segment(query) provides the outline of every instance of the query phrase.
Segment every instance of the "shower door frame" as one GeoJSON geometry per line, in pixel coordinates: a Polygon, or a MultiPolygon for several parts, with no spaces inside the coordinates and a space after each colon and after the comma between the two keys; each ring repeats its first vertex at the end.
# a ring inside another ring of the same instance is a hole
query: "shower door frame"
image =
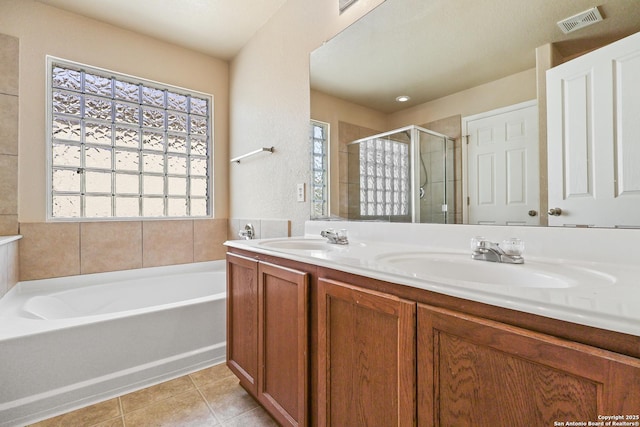
{"type": "MultiPolygon", "coordinates": [[[[349,143],[346,145],[359,144],[368,140],[385,137],[407,131],[410,135],[409,150],[410,156],[410,181],[411,223],[420,223],[420,195],[418,190],[420,186],[420,177],[415,173],[420,171],[420,146],[418,142],[418,132],[422,132],[443,139],[443,158],[444,166],[443,171],[445,179],[444,194],[444,200],[447,200],[448,187],[446,182],[448,153],[446,141],[449,140],[454,141],[454,139],[446,135],[415,125],[410,125],[403,127],[380,133],[356,140],[349,143]]],[[[448,215],[445,215],[445,224],[447,221],[448,215]]]]}

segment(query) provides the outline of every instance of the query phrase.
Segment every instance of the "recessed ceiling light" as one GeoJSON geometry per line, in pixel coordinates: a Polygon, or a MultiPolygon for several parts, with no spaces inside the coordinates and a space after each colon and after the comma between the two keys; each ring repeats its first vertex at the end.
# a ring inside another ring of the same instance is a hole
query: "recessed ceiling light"
{"type": "Polygon", "coordinates": [[[410,97],[406,95],[404,95],[396,97],[396,101],[399,102],[406,102],[410,100],[410,97]]]}

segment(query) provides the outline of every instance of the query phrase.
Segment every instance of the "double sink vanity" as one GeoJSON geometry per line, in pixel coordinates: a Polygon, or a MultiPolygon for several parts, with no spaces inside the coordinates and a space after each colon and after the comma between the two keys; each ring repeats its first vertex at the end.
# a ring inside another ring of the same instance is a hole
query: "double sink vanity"
{"type": "Polygon", "coordinates": [[[227,241],[228,308],[227,337],[228,364],[246,390],[256,398],[281,425],[476,426],[513,425],[551,426],[572,422],[598,422],[611,415],[624,416],[631,423],[640,421],[640,267],[631,249],[637,239],[614,234],[619,230],[546,229],[521,227],[484,227],[479,230],[488,237],[468,246],[479,229],[471,225],[447,228],[436,225],[309,221],[301,238],[227,241]],[[485,249],[502,250],[485,242],[506,239],[518,236],[526,245],[522,264],[477,259],[485,249]],[[329,228],[347,230],[338,245],[319,235],[329,228]]]}

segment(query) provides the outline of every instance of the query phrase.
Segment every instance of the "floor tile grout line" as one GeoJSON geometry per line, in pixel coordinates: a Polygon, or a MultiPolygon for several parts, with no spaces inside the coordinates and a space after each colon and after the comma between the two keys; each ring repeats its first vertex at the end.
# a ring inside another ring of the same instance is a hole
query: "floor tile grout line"
{"type": "Polygon", "coordinates": [[[216,420],[218,425],[222,427],[224,425],[222,420],[221,420],[216,412],[212,407],[200,389],[196,386],[196,389],[198,393],[213,416],[215,420],[216,420]]]}
{"type": "MultiPolygon", "coordinates": [[[[166,402],[166,401],[176,397],[182,396],[186,394],[195,390],[195,388],[193,389],[185,390],[181,392],[173,394],[163,399],[157,400],[136,408],[125,413],[124,408],[122,413],[123,417],[127,415],[147,408],[150,406],[156,405],[160,403],[166,402]]],[[[122,395],[125,396],[127,395],[122,395]]]]}
{"type": "MultiPolygon", "coordinates": [[[[233,373],[226,373],[223,369],[220,375],[216,375],[214,380],[199,384],[191,375],[210,368],[206,368],[193,372],[189,374],[148,387],[149,388],[172,381],[179,378],[188,377],[192,387],[179,393],[173,394],[163,399],[147,403],[131,411],[125,412],[123,398],[145,389],[138,390],[115,397],[119,410],[119,416],[100,422],[111,421],[119,418],[123,427],[127,426],[126,415],[142,410],[151,406],[165,402],[170,399],[184,395],[195,390],[203,401],[218,424],[219,427],[224,427],[225,424],[242,416],[258,409],[262,406],[254,399],[256,406],[224,420],[216,412],[205,397],[201,387],[210,387],[227,379],[234,377],[233,373]]],[[[80,409],[85,409],[94,405],[90,405],[80,409]]],[[[60,416],[68,414],[66,413],[60,416]]]]}
{"type": "Polygon", "coordinates": [[[124,409],[121,398],[123,396],[118,396],[118,400],[120,407],[120,412],[121,422],[123,427],[126,427],[126,423],[125,418],[124,409]]]}

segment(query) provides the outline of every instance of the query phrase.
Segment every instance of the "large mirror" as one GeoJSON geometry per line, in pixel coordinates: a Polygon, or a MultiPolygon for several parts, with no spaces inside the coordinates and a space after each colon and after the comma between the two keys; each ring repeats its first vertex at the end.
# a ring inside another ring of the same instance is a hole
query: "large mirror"
{"type": "MultiPolygon", "coordinates": [[[[546,225],[547,201],[545,79],[544,70],[619,39],[640,31],[640,7],[637,0],[610,0],[597,7],[603,21],[565,35],[557,22],[594,7],[592,0],[559,1],[555,0],[494,0],[487,2],[436,0],[387,0],[367,15],[314,51],[310,62],[311,120],[323,124],[329,146],[325,181],[326,189],[323,194],[327,207],[319,216],[361,219],[366,206],[362,201],[366,196],[361,185],[365,152],[360,149],[368,138],[387,138],[391,144],[399,143],[417,128],[446,137],[442,154],[449,171],[442,188],[448,194],[443,199],[438,186],[434,186],[432,199],[445,200],[422,208],[422,215],[378,215],[371,219],[449,223],[475,223],[468,205],[482,171],[467,167],[469,158],[480,154],[467,151],[468,135],[473,127],[483,126],[497,114],[512,114],[526,108],[534,126],[532,155],[520,158],[522,170],[534,171],[525,195],[532,204],[522,209],[522,221],[502,218],[479,223],[546,225]],[[444,215],[423,215],[428,211],[442,211],[444,215]]],[[[419,149],[410,153],[409,164],[415,165],[410,178],[421,184],[432,166],[423,167],[426,158],[436,166],[444,160],[419,149]]],[[[424,187],[417,184],[409,198],[429,197],[424,187]]]]}

